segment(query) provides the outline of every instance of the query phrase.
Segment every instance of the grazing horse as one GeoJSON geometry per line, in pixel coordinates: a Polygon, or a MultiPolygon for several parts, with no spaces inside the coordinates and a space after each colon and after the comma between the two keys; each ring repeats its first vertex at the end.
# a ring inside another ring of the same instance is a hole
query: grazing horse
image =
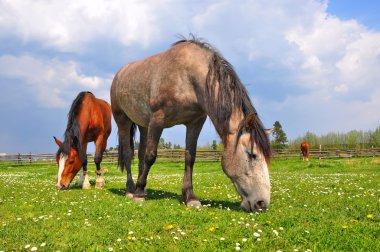
{"type": "Polygon", "coordinates": [[[84,189],[90,189],[89,178],[87,172],[87,156],[86,152],[88,142],[94,141],[96,149],[94,159],[97,171],[96,188],[103,188],[105,183],[101,173],[101,169],[100,164],[107,145],[107,140],[111,132],[111,108],[110,104],[103,100],[97,98],[90,92],[80,92],[73,102],[68,115],[68,121],[63,143],[55,137],[53,138],[59,147],[58,151],[56,155],[56,160],[59,168],[56,185],[57,189],[67,189],[80,168],[83,167],[79,182],[78,184],[84,189]]]}
{"type": "Polygon", "coordinates": [[[300,146],[303,157],[304,162],[305,161],[309,161],[310,151],[310,146],[308,142],[307,141],[303,141],[305,142],[302,142],[300,146]]]}
{"type": "Polygon", "coordinates": [[[149,171],[156,159],[158,142],[164,128],[168,128],[180,124],[185,124],[186,130],[185,169],[182,190],[183,201],[189,207],[198,207],[202,205],[193,190],[192,173],[196,155],[196,148],[199,135],[207,116],[209,116],[224,144],[222,167],[225,173],[231,180],[242,200],[241,208],[246,211],[256,211],[268,209],[270,202],[270,191],[269,164],[271,149],[267,133],[252,104],[245,88],[230,63],[210,45],[193,37],[191,40],[184,39],[173,44],[169,50],[150,57],[144,60],[133,62],[125,65],[118,71],[113,80],[111,88],[111,105],[114,118],[118,126],[119,144],[119,165],[122,171],[127,168],[126,197],[133,197],[137,201],[145,201],[145,189],[149,171]],[[140,132],[140,143],[138,152],[139,164],[139,173],[135,188],[131,173],[131,162],[134,150],[134,134],[137,125],[140,132]]]}

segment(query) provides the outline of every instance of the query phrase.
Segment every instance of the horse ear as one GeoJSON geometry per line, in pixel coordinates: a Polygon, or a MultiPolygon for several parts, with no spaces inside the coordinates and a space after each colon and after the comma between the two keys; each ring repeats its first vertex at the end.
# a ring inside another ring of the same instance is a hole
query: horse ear
{"type": "Polygon", "coordinates": [[[246,117],[244,120],[244,128],[246,132],[249,132],[254,123],[256,119],[256,114],[252,113],[247,116],[246,117]]]}
{"type": "Polygon", "coordinates": [[[53,136],[55,141],[58,146],[61,146],[62,144],[62,142],[54,136],[53,136]]]}
{"type": "Polygon", "coordinates": [[[267,135],[271,135],[274,131],[274,128],[270,128],[272,129],[265,129],[265,131],[267,135]]]}

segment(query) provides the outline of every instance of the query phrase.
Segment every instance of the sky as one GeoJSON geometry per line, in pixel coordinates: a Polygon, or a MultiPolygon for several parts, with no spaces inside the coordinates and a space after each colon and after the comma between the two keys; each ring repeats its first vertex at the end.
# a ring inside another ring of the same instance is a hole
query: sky
{"type": "MultiPolygon", "coordinates": [[[[275,121],[279,121],[289,139],[294,139],[309,131],[319,135],[331,132],[347,132],[351,130],[373,130],[380,126],[380,15],[380,1],[334,0],[327,1],[313,0],[221,0],[217,1],[207,0],[147,0],[143,1],[127,0],[65,0],[59,1],[39,0],[0,0],[0,153],[54,153],[57,149],[52,136],[62,138],[67,122],[67,114],[74,99],[80,91],[91,91],[98,97],[109,101],[109,90],[114,74],[126,63],[142,59],[166,50],[182,35],[187,36],[191,33],[207,41],[217,48],[234,67],[248,91],[254,105],[266,128],[272,128],[275,121]]],[[[176,126],[164,131],[162,137],[167,141],[184,146],[185,126],[176,126]]],[[[199,145],[211,144],[214,139],[220,140],[209,119],[205,124],[198,141],[199,145]]],[[[113,121],[113,131],[108,140],[108,147],[117,146],[117,127],[113,121]]],[[[89,145],[89,152],[94,151],[93,147],[89,145]]]]}

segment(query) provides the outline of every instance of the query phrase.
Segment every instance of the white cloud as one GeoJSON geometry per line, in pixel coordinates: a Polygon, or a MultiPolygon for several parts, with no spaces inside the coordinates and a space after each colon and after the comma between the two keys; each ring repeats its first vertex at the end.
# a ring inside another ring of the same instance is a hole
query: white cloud
{"type": "MultiPolygon", "coordinates": [[[[312,130],[317,131],[321,128],[333,130],[359,128],[365,129],[377,127],[380,121],[380,114],[376,111],[380,108],[377,96],[380,92],[380,72],[378,68],[380,64],[380,32],[370,30],[355,20],[342,20],[327,13],[328,1],[300,0],[290,0],[287,1],[243,1],[238,4],[233,1],[223,1],[211,5],[193,18],[194,27],[199,28],[202,34],[211,33],[224,53],[246,69],[251,65],[253,73],[257,66],[265,70],[266,85],[272,85],[266,90],[275,90],[281,86],[281,76],[277,76],[280,68],[286,79],[295,80],[280,92],[281,99],[266,100],[259,98],[259,104],[269,113],[277,112],[277,117],[283,117],[283,121],[288,125],[293,137],[306,131],[308,126],[313,125],[312,130]],[[309,119],[300,122],[301,128],[296,126],[296,117],[309,119]],[[268,111],[267,107],[271,107],[275,111],[268,111]]],[[[263,73],[248,74],[249,81],[259,87],[263,73]]],[[[251,88],[251,94],[256,96],[255,90],[251,88]]]]}
{"type": "Polygon", "coordinates": [[[125,45],[135,44],[146,48],[151,43],[154,38],[159,37],[161,28],[160,23],[157,19],[164,9],[170,8],[169,1],[164,0],[160,1],[137,1],[131,0],[127,1],[121,0],[114,1],[94,0],[72,1],[54,1],[12,0],[12,1],[0,1],[0,30],[4,33],[13,34],[21,37],[26,41],[32,41],[36,40],[46,46],[51,47],[63,51],[68,51],[81,52],[86,49],[85,44],[93,40],[100,38],[106,38],[115,40],[125,45]]]}
{"type": "Polygon", "coordinates": [[[89,76],[82,74],[80,68],[77,63],[73,61],[63,62],[54,59],[48,60],[43,60],[27,55],[18,57],[10,55],[0,56],[0,75],[10,78],[16,79],[21,81],[29,92],[38,102],[40,106],[47,107],[63,107],[69,105],[67,104],[73,100],[72,96],[67,97],[64,92],[71,92],[87,90],[101,91],[106,89],[108,92],[111,81],[111,78],[104,78],[97,76],[89,76]]]}

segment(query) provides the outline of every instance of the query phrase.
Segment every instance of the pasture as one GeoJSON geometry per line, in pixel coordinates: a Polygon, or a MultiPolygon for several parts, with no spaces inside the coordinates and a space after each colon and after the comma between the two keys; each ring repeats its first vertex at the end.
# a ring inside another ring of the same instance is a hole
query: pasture
{"type": "MultiPolygon", "coordinates": [[[[321,160],[313,159],[308,163],[295,159],[272,159],[271,176],[272,193],[270,210],[263,213],[246,213],[239,209],[240,199],[228,178],[223,173],[219,162],[196,162],[194,170],[194,191],[200,197],[203,207],[199,209],[189,209],[181,203],[181,191],[184,162],[174,163],[158,162],[152,168],[148,178],[147,193],[147,201],[137,204],[124,197],[126,174],[120,172],[116,166],[104,167],[110,170],[105,174],[106,188],[98,191],[94,187],[94,173],[91,178],[92,189],[85,191],[74,186],[69,191],[57,191],[55,187],[56,166],[51,164],[25,165],[21,166],[4,162],[0,163],[0,251],[174,251],[330,251],[380,251],[380,158],[339,159],[321,160]]],[[[136,180],[137,166],[134,161],[132,169],[136,180]]],[[[88,170],[95,170],[94,166],[90,165],[88,170]]]]}

